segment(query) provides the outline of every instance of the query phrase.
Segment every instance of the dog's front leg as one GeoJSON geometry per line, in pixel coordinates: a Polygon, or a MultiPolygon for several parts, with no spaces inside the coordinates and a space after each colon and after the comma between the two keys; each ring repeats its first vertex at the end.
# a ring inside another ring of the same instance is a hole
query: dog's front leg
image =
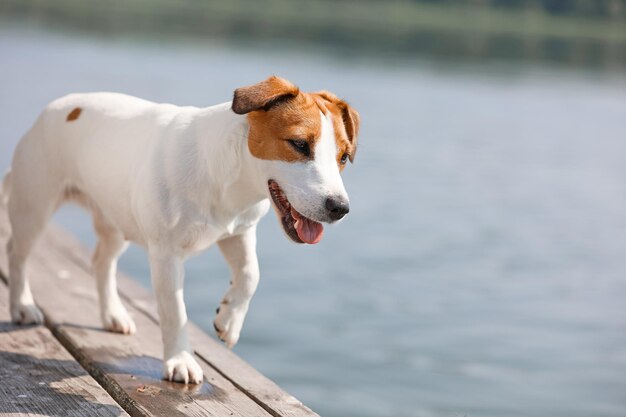
{"type": "Polygon", "coordinates": [[[184,268],[182,259],[169,253],[165,250],[161,250],[151,247],[149,252],[152,281],[157,300],[163,342],[164,356],[163,376],[166,380],[188,383],[201,383],[203,378],[203,371],[194,358],[187,334],[187,317],[183,295],[184,268]]]}
{"type": "Polygon", "coordinates": [[[242,234],[224,239],[218,243],[220,249],[232,271],[231,285],[217,310],[217,316],[214,322],[214,327],[220,339],[224,341],[228,347],[234,346],[238,341],[251,298],[256,290],[259,280],[259,270],[256,252],[256,227],[255,225],[242,234]]]}

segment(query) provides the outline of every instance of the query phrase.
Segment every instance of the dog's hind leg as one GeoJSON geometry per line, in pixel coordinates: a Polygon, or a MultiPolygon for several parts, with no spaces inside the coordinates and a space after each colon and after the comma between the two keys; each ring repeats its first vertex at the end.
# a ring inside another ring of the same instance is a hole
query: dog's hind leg
{"type": "Polygon", "coordinates": [[[9,260],[9,277],[10,303],[10,313],[13,322],[21,324],[39,324],[43,322],[43,315],[41,311],[35,304],[30,287],[28,278],[24,270],[24,266],[26,258],[36,239],[37,235],[36,231],[31,231],[30,235],[23,234],[19,231],[17,239],[15,231],[8,242],[6,248],[9,260]]]}
{"type": "Polygon", "coordinates": [[[43,323],[43,316],[40,310],[35,304],[31,291],[28,277],[25,270],[25,261],[50,217],[56,208],[57,196],[52,189],[33,185],[29,191],[27,184],[22,189],[16,185],[23,185],[17,182],[13,187],[8,204],[9,221],[11,225],[12,235],[7,244],[7,251],[9,266],[10,313],[13,321],[22,324],[43,323]]]}
{"type": "Polygon", "coordinates": [[[241,235],[233,236],[218,242],[219,247],[224,257],[230,266],[232,273],[231,285],[217,310],[217,316],[214,322],[214,326],[219,338],[225,342],[228,347],[233,347],[239,339],[244,320],[248,310],[249,303],[256,290],[259,280],[259,269],[256,251],[256,226],[249,229],[241,235]]]}
{"type": "Polygon", "coordinates": [[[98,209],[93,209],[93,223],[99,239],[92,259],[93,270],[96,280],[100,303],[100,309],[101,317],[104,328],[110,331],[126,334],[133,334],[136,330],[135,324],[120,299],[117,289],[117,281],[116,277],[118,257],[124,252],[128,245],[122,233],[103,217],[98,209]]]}

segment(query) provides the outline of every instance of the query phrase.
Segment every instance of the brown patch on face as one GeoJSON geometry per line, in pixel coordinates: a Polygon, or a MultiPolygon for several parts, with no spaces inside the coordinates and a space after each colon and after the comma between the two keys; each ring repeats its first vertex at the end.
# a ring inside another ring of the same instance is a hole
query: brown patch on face
{"type": "Polygon", "coordinates": [[[269,160],[280,160],[288,162],[305,161],[313,159],[315,146],[321,135],[321,126],[320,111],[312,97],[307,94],[300,93],[294,98],[267,111],[255,111],[248,114],[250,129],[248,139],[248,145],[251,152],[257,158],[269,160]],[[306,141],[310,152],[308,156],[296,150],[289,140],[306,141]]]}
{"type": "Polygon", "coordinates": [[[358,131],[360,126],[360,117],[357,111],[347,103],[328,91],[322,91],[312,94],[323,100],[325,106],[332,115],[333,126],[335,135],[336,145],[338,150],[337,157],[337,161],[342,171],[346,164],[341,162],[345,154],[352,163],[354,160],[357,148],[358,131]]]}
{"type": "Polygon", "coordinates": [[[317,93],[304,93],[288,81],[278,77],[271,77],[261,83],[236,90],[232,106],[234,113],[247,114],[250,127],[248,138],[248,145],[251,152],[257,158],[269,160],[280,160],[288,162],[306,161],[314,158],[315,146],[321,135],[321,127],[320,112],[332,119],[338,152],[337,161],[340,171],[345,167],[344,154],[352,162],[355,154],[359,122],[359,114],[345,102],[331,93],[324,91],[317,93]],[[311,154],[307,156],[295,149],[289,140],[307,141],[311,154]]]}
{"type": "Polygon", "coordinates": [[[67,116],[66,121],[69,122],[74,121],[78,119],[82,111],[83,110],[79,107],[75,107],[67,116]]]}

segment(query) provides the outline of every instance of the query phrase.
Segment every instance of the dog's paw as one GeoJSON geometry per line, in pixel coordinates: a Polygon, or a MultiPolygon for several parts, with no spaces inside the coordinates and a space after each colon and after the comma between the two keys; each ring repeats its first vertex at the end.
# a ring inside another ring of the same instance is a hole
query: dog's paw
{"type": "Polygon", "coordinates": [[[163,378],[170,381],[179,382],[187,384],[198,384],[202,383],[203,377],[203,371],[192,355],[186,351],[182,351],[164,361],[164,371],[163,378]]]}
{"type": "Polygon", "coordinates": [[[35,304],[31,303],[29,304],[18,304],[11,307],[11,317],[13,322],[23,325],[30,324],[39,324],[43,323],[44,318],[43,314],[39,308],[35,304]]]}
{"type": "Polygon", "coordinates": [[[217,336],[226,344],[228,348],[231,348],[238,342],[247,310],[245,307],[236,308],[232,308],[230,303],[222,303],[218,309],[216,318],[213,323],[217,336]]]}
{"type": "Polygon", "coordinates": [[[118,307],[102,313],[102,322],[105,329],[109,331],[128,335],[136,333],[136,326],[134,322],[123,305],[119,305],[118,307]]]}

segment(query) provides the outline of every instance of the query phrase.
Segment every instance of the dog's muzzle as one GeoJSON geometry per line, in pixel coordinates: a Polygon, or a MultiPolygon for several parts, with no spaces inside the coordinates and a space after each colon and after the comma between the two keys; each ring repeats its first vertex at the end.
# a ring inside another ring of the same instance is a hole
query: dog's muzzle
{"type": "MultiPolygon", "coordinates": [[[[302,243],[315,244],[321,240],[324,230],[322,224],[303,215],[294,208],[289,201],[281,188],[276,181],[270,179],[268,182],[269,193],[274,204],[275,209],[285,232],[295,243],[302,243]]],[[[336,216],[342,210],[338,209],[336,216]]],[[[344,212],[341,217],[346,214],[344,212]]]]}

